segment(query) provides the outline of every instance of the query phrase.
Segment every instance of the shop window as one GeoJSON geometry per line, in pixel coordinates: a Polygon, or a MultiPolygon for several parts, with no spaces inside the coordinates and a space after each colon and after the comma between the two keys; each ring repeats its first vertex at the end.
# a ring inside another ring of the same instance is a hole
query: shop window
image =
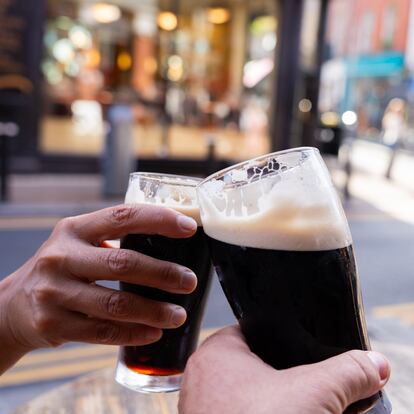
{"type": "Polygon", "coordinates": [[[359,31],[358,41],[357,46],[358,52],[363,53],[368,53],[373,51],[373,40],[375,21],[375,14],[371,11],[366,11],[363,16],[362,19],[359,31]]]}
{"type": "Polygon", "coordinates": [[[397,8],[395,4],[388,6],[384,13],[383,17],[382,26],[382,45],[383,49],[387,50],[391,50],[393,48],[394,38],[396,30],[397,18],[397,8]]]}

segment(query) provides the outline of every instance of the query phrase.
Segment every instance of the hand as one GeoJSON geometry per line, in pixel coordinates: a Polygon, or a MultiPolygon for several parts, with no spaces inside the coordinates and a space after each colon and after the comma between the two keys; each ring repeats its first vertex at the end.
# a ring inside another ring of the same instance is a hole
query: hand
{"type": "Polygon", "coordinates": [[[206,341],[191,358],[186,369],[179,404],[179,414],[207,414],[211,413],[232,414],[341,414],[353,403],[370,397],[382,389],[390,376],[390,369],[387,361],[382,355],[371,352],[353,351],[317,364],[293,368],[288,370],[280,371],[275,370],[250,351],[239,329],[234,326],[223,330],[206,341]]]}
{"type": "Polygon", "coordinates": [[[36,348],[57,346],[68,341],[79,341],[99,344],[122,345],[142,345],[155,342],[161,338],[163,329],[179,327],[186,321],[186,311],[177,305],[155,302],[130,293],[108,289],[94,284],[99,280],[116,280],[153,287],[174,293],[189,294],[195,289],[198,280],[192,271],[176,264],[160,261],[129,250],[99,248],[103,241],[122,237],[128,234],[156,234],[174,238],[192,237],[198,227],[195,221],[173,210],[155,206],[137,205],[133,206],[120,206],[81,216],[65,219],[58,223],[51,236],[34,256],[18,270],[0,283],[0,341],[2,348],[0,359],[0,373],[26,353],[36,348]]]}

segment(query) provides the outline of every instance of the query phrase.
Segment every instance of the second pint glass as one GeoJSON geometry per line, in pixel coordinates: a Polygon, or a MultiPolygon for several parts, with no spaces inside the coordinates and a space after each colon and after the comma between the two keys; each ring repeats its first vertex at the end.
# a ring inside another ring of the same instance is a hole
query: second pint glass
{"type": "Polygon", "coordinates": [[[196,290],[188,295],[172,294],[157,289],[125,283],[121,283],[121,289],[157,301],[178,304],[187,310],[187,319],[184,325],[177,329],[164,330],[161,340],[151,345],[131,347],[121,347],[116,374],[117,382],[133,390],[143,392],[167,392],[176,391],[180,388],[182,375],[189,357],[196,349],[203,314],[210,286],[212,269],[207,240],[200,222],[198,203],[196,199],[196,187],[200,181],[194,178],[156,174],[135,173],[131,175],[128,191],[126,197],[126,204],[144,203],[172,208],[195,219],[199,224],[196,234],[189,239],[175,239],[154,235],[128,235],[121,242],[121,248],[133,250],[158,259],[176,263],[189,268],[197,275],[198,283],[196,290]]]}
{"type": "MultiPolygon", "coordinates": [[[[252,351],[275,368],[282,369],[318,362],[352,349],[368,350],[370,346],[365,323],[359,282],[348,223],[324,162],[316,149],[302,148],[269,155],[235,166],[211,176],[199,186],[198,195],[204,229],[209,238],[213,261],[223,289],[252,351]]],[[[391,412],[388,400],[382,392],[347,409],[346,413],[363,412],[375,405],[370,413],[383,414],[391,412]]]]}

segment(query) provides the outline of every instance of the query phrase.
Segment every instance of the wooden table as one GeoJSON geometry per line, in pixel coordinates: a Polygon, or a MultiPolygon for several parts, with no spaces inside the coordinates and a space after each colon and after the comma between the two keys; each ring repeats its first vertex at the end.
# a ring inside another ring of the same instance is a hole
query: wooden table
{"type": "Polygon", "coordinates": [[[115,383],[114,379],[114,369],[106,369],[81,378],[73,382],[69,383],[43,395],[16,410],[14,414],[177,414],[177,409],[178,393],[164,394],[155,394],[149,395],[136,393],[125,388],[115,383]]]}
{"type": "MultiPolygon", "coordinates": [[[[133,392],[115,383],[114,379],[114,369],[112,368],[93,373],[60,387],[37,398],[16,410],[14,414],[177,414],[178,393],[158,395],[146,395],[133,392]]],[[[387,392],[394,407],[393,414],[412,414],[414,405],[413,381],[414,369],[414,356],[413,347],[391,343],[374,342],[373,347],[377,350],[385,353],[390,360],[393,367],[393,377],[387,387],[387,392]]]]}

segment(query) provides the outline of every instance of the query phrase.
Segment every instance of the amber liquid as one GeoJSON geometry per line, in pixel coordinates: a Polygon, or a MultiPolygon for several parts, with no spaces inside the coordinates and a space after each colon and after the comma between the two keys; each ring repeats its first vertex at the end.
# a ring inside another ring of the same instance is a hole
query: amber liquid
{"type": "Polygon", "coordinates": [[[178,329],[164,330],[161,340],[151,345],[121,348],[121,361],[130,369],[140,374],[156,376],[169,376],[183,373],[189,358],[196,348],[203,315],[211,282],[212,268],[207,239],[201,226],[195,235],[188,239],[171,239],[159,236],[130,235],[124,238],[121,243],[121,248],[133,250],[158,259],[173,262],[187,267],[194,271],[198,279],[197,289],[190,295],[171,294],[157,289],[125,283],[121,283],[121,289],[153,300],[177,304],[185,308],[187,312],[187,319],[184,325],[178,329]]]}

